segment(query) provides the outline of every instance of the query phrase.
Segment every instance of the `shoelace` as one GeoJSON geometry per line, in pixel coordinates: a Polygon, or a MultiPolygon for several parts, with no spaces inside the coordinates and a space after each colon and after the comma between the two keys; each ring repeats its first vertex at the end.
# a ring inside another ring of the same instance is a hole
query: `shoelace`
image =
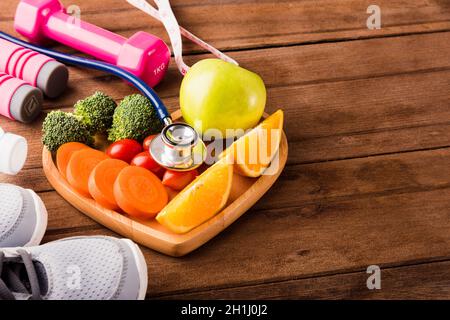
{"type": "Polygon", "coordinates": [[[17,250],[21,261],[17,262],[13,262],[7,261],[4,252],[0,251],[0,300],[14,300],[16,299],[13,292],[30,295],[30,300],[41,300],[41,294],[39,282],[34,264],[30,254],[24,250],[17,250]],[[22,268],[22,264],[25,268],[31,293],[28,289],[26,285],[21,278],[19,273],[22,268]]]}

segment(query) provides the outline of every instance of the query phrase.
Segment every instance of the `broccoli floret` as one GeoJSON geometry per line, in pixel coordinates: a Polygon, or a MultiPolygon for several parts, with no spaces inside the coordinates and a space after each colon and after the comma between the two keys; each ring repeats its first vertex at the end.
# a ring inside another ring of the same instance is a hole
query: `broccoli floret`
{"type": "Polygon", "coordinates": [[[114,113],[112,126],[109,132],[109,141],[116,141],[128,138],[141,141],[149,135],[158,133],[162,130],[162,125],[157,115],[156,111],[149,100],[145,97],[139,94],[135,94],[124,98],[116,109],[114,113]]]}
{"type": "Polygon", "coordinates": [[[54,152],[63,144],[69,142],[80,142],[89,145],[93,145],[93,139],[86,125],[81,122],[79,118],[71,113],[67,113],[60,111],[51,111],[46,117],[43,123],[42,132],[43,132],[42,139],[42,143],[46,146],[49,151],[54,152]]]}
{"type": "Polygon", "coordinates": [[[74,112],[89,129],[92,134],[101,133],[105,133],[111,126],[115,109],[116,109],[117,105],[113,99],[105,94],[101,92],[95,92],[93,95],[77,102],[74,107],[74,112]]]}

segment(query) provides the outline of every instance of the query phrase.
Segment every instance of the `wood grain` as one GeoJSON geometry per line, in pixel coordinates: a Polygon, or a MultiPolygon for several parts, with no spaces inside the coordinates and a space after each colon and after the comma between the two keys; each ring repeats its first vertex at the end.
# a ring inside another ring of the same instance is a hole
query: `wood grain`
{"type": "MultiPolygon", "coordinates": [[[[381,0],[377,2],[382,11],[382,29],[373,31],[366,29],[366,7],[373,2],[354,0],[247,1],[173,0],[175,13],[183,25],[206,40],[227,51],[245,67],[262,75],[267,85],[269,97],[268,112],[282,107],[286,115],[286,131],[290,145],[289,165],[274,187],[245,216],[208,244],[182,259],[170,258],[146,249],[150,283],[148,298],[352,298],[373,299],[448,298],[450,245],[449,228],[450,189],[448,164],[450,159],[450,126],[448,105],[450,88],[450,2],[446,0],[381,0]],[[383,272],[382,290],[374,292],[365,288],[365,268],[371,264],[381,265],[383,272]]],[[[0,181],[14,183],[39,191],[51,215],[45,242],[75,235],[114,234],[82,214],[62,199],[47,182],[42,172],[40,134],[42,118],[31,126],[0,119],[0,127],[24,135],[30,143],[30,152],[25,171],[15,177],[0,176],[0,181]]],[[[78,1],[84,19],[125,35],[144,30],[166,37],[159,24],[120,0],[78,1]]],[[[134,90],[120,81],[100,73],[71,68],[70,89],[61,99],[46,102],[45,109],[63,108],[69,110],[75,101],[97,90],[103,90],[118,100],[134,90]]],[[[172,63],[167,79],[156,89],[171,110],[178,108],[178,90],[181,79],[172,63]]],[[[0,30],[12,32],[12,20],[16,1],[0,1],[0,30]]],[[[187,44],[185,50],[189,64],[208,56],[196,47],[187,44]]]]}
{"type": "Polygon", "coordinates": [[[353,299],[357,300],[376,299],[412,300],[439,299],[448,299],[450,292],[450,261],[443,261],[409,266],[381,269],[381,290],[369,290],[366,285],[368,274],[364,271],[303,279],[299,279],[263,284],[180,294],[176,295],[156,296],[149,293],[147,298],[154,299],[249,299],[292,299],[292,297],[299,299],[353,299]]]}
{"type": "MultiPolygon", "coordinates": [[[[288,163],[293,164],[348,158],[403,151],[450,146],[450,139],[447,106],[450,85],[449,74],[450,62],[448,58],[450,33],[419,35],[385,39],[379,39],[293,48],[281,48],[238,52],[233,55],[250,69],[262,74],[269,88],[269,112],[281,106],[291,119],[286,124],[287,135],[293,147],[288,163]],[[351,66],[344,64],[345,60],[352,61],[351,66]],[[387,55],[391,63],[384,63],[387,55]]],[[[60,99],[46,102],[46,110],[63,107],[67,110],[81,97],[87,96],[95,90],[101,90],[112,95],[117,100],[135,91],[127,85],[110,77],[98,78],[103,74],[71,68],[70,90],[60,99]]],[[[39,139],[42,118],[31,126],[0,119],[0,126],[27,137],[33,149],[41,147],[39,139]]],[[[172,111],[178,107],[177,92],[181,79],[172,66],[168,80],[157,89],[168,106],[172,111]]],[[[40,152],[30,153],[26,168],[40,167],[40,152]]]]}
{"type": "MultiPolygon", "coordinates": [[[[258,50],[246,50],[230,53],[232,57],[239,61],[244,67],[257,73],[262,76],[268,89],[275,88],[296,86],[303,86],[370,78],[446,70],[450,69],[450,62],[446,54],[450,48],[450,32],[431,34],[370,40],[275,48],[258,50]],[[345,63],[345,61],[352,61],[351,65],[345,63]],[[386,64],[386,57],[390,59],[386,64]]],[[[75,68],[70,68],[70,75],[69,90],[59,99],[46,101],[46,109],[71,107],[79,99],[92,93],[93,88],[106,92],[118,100],[134,90],[117,78],[106,75],[102,72],[75,68]],[[78,85],[83,82],[83,86],[78,85]]],[[[166,79],[156,88],[162,99],[169,99],[169,105],[172,98],[177,98],[182,77],[172,62],[166,79]]],[[[187,56],[186,61],[190,64],[211,56],[205,55],[187,56]]]]}
{"type": "MultiPolygon", "coordinates": [[[[383,268],[440,260],[450,257],[450,237],[448,233],[448,208],[450,204],[450,193],[449,189],[380,196],[363,199],[356,199],[336,201],[324,201],[293,208],[259,211],[252,210],[224,232],[203,247],[181,259],[168,257],[143,248],[148,264],[150,282],[148,292],[153,295],[181,294],[186,292],[255,285],[263,283],[284,281],[292,279],[316,277],[359,271],[372,264],[376,264],[383,268]]],[[[45,239],[47,241],[69,236],[102,234],[115,235],[107,229],[84,228],[60,233],[49,232],[45,239]]]]}
{"type": "MultiPolygon", "coordinates": [[[[147,299],[154,299],[259,299],[400,299],[448,299],[450,294],[449,289],[449,261],[422,263],[396,267],[382,267],[381,271],[382,279],[382,290],[367,290],[366,283],[368,275],[363,269],[338,273],[323,274],[318,276],[294,278],[290,280],[271,281],[247,285],[226,285],[210,289],[206,288],[201,289],[193,288],[189,290],[181,290],[160,292],[160,287],[153,285],[148,290],[147,299]]],[[[115,236],[115,234],[107,230],[90,229],[86,228],[82,231],[62,233],[55,235],[51,232],[47,233],[46,240],[55,240],[62,236],[77,236],[91,234],[102,234],[115,236]]],[[[162,272],[153,266],[149,267],[150,275],[160,277],[162,272]]],[[[149,262],[153,257],[150,253],[145,253],[149,262]]],[[[301,255],[307,255],[307,251],[302,251],[301,255]]],[[[177,275],[174,271],[171,276],[176,277],[177,275]]]]}
{"type": "MultiPolygon", "coordinates": [[[[273,281],[283,281],[290,278],[307,277],[354,271],[374,263],[386,266],[396,266],[408,263],[431,261],[449,256],[448,211],[450,200],[449,177],[446,168],[450,159],[450,150],[437,150],[432,152],[422,152],[289,167],[280,180],[248,215],[204,247],[179,261],[145,250],[149,263],[149,272],[152,279],[159,279],[148,288],[151,294],[171,294],[188,290],[210,289],[244,284],[248,285],[273,281]],[[297,195],[293,201],[284,195],[293,192],[297,195]],[[208,273],[204,273],[204,266],[208,266],[208,273]]],[[[51,207],[48,241],[63,236],[82,234],[111,234],[66,204],[55,193],[44,193],[44,202],[51,207]]]]}
{"type": "MultiPolygon", "coordinates": [[[[180,23],[191,31],[223,50],[274,46],[388,36],[403,34],[422,33],[450,30],[450,3],[445,0],[418,0],[414,1],[402,0],[380,0],[376,2],[382,11],[382,30],[367,30],[366,21],[369,16],[365,11],[372,2],[356,0],[342,0],[338,2],[333,0],[269,1],[212,1],[176,0],[171,2],[174,6],[174,11],[180,23]]],[[[130,6],[125,1],[111,0],[94,1],[79,0],[75,3],[80,6],[83,19],[89,22],[93,22],[109,30],[129,36],[140,30],[156,34],[167,40],[165,32],[158,22],[130,6]]],[[[0,2],[0,29],[12,33],[12,22],[17,2],[8,0],[0,2]]],[[[198,47],[187,44],[187,52],[199,51],[198,47]]],[[[65,5],[73,4],[72,0],[62,0],[65,5]]]]}
{"type": "Polygon", "coordinates": [[[229,287],[290,279],[359,270],[375,263],[382,267],[444,258],[450,255],[449,244],[448,225],[441,224],[448,219],[448,210],[450,193],[447,189],[421,193],[404,194],[334,202],[325,202],[293,208],[251,213],[203,248],[184,258],[182,265],[177,261],[164,259],[160,256],[149,255],[149,270],[155,281],[150,285],[149,292],[159,293],[218,287],[229,287]]]}

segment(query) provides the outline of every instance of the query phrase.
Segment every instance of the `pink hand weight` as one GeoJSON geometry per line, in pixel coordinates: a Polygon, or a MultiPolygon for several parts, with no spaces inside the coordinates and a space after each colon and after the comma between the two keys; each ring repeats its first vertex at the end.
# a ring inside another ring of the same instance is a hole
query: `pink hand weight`
{"type": "Polygon", "coordinates": [[[16,78],[4,73],[0,73],[0,114],[13,120],[17,120],[26,123],[33,121],[39,114],[41,112],[43,100],[43,93],[38,89],[31,86],[24,81],[16,78]]]}
{"type": "Polygon", "coordinates": [[[67,67],[53,59],[2,39],[0,39],[0,71],[8,74],[12,76],[23,80],[29,84],[42,90],[49,98],[54,98],[60,95],[66,89],[68,78],[68,72],[67,67]]]}
{"type": "Polygon", "coordinates": [[[170,51],[165,43],[159,37],[140,31],[128,39],[121,36],[67,15],[65,9],[58,0],[21,0],[18,6],[15,17],[15,29],[32,42],[41,43],[48,39],[51,39],[71,47],[129,71],[143,80],[152,87],[159,83],[166,73],[170,59],[170,51]]]}

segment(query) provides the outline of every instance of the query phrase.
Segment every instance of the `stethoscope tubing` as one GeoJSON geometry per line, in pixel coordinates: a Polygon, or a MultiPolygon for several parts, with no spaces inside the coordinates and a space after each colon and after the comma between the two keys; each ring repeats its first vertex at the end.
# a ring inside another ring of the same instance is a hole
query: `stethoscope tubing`
{"type": "Polygon", "coordinates": [[[133,74],[117,66],[108,63],[67,54],[63,53],[26,42],[21,40],[1,31],[0,32],[0,38],[11,42],[26,48],[48,56],[63,63],[102,71],[120,78],[130,83],[144,95],[148,98],[155,109],[161,122],[166,126],[172,122],[171,117],[166,107],[155,91],[142,80],[133,74]]]}

